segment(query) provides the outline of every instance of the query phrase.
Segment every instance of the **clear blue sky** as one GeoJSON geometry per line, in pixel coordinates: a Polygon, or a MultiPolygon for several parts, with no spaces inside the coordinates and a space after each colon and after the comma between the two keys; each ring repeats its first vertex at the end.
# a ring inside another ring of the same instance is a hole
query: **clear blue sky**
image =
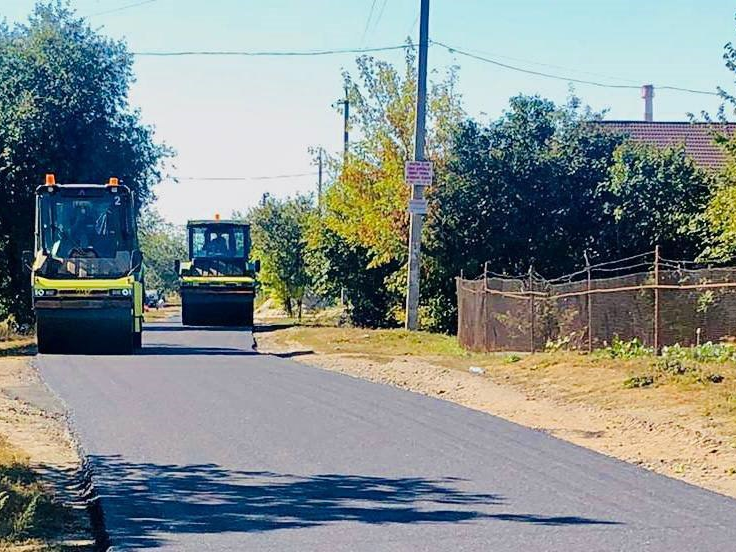
{"type": "MultiPolygon", "coordinates": [[[[649,83],[712,90],[719,85],[732,89],[732,76],[722,65],[723,44],[735,37],[734,6],[723,0],[432,0],[430,34],[433,39],[523,67],[579,78],[634,85],[649,83]],[[617,77],[612,81],[589,73],[617,77]]],[[[341,95],[341,69],[354,69],[354,55],[309,58],[138,58],[134,68],[138,79],[131,92],[132,103],[141,109],[144,120],[157,128],[157,136],[178,151],[173,172],[182,176],[260,176],[313,172],[307,147],[321,145],[335,153],[341,149],[341,117],[330,105],[341,95]]],[[[89,20],[104,33],[127,40],[132,51],[181,50],[301,50],[402,44],[408,34],[416,40],[419,0],[376,0],[371,21],[366,27],[373,0],[156,0],[130,9],[94,16],[89,20]]],[[[221,183],[190,180],[159,185],[157,207],[174,223],[244,209],[256,202],[265,191],[277,196],[314,189],[316,176],[298,178],[221,183]]],[[[430,50],[430,70],[441,70],[454,63],[460,64],[460,88],[469,114],[481,118],[496,117],[504,110],[510,95],[536,93],[562,102],[568,94],[568,83],[519,73],[453,55],[435,47],[430,50]]],[[[614,90],[576,84],[576,93],[595,109],[609,108],[612,119],[641,119],[643,107],[638,90],[614,90]]],[[[687,112],[714,111],[719,102],[716,98],[661,90],[655,93],[655,120],[684,120],[687,112]]],[[[86,15],[134,4],[143,0],[72,0],[79,14],[86,15]]],[[[10,22],[24,20],[34,0],[3,0],[0,11],[10,22]]],[[[401,52],[378,55],[400,63],[401,52]]]]}

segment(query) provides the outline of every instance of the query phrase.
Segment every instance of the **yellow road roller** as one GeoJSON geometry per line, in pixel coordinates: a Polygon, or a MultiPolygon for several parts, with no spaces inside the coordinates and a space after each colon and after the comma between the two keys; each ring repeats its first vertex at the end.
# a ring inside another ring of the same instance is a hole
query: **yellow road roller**
{"type": "Polygon", "coordinates": [[[141,346],[144,295],[142,257],[138,243],[133,192],[114,177],[106,184],[57,184],[53,175],[47,175],[45,184],[36,189],[35,251],[24,252],[24,261],[31,274],[33,305],[36,317],[38,349],[40,353],[95,353],[128,354],[141,346]]]}
{"type": "Polygon", "coordinates": [[[250,233],[248,224],[232,220],[222,220],[217,216],[212,220],[192,220],[187,223],[189,260],[176,262],[175,269],[179,275],[180,292],[182,304],[182,323],[186,326],[228,326],[253,327],[254,299],[257,286],[256,276],[261,267],[259,261],[250,262],[250,233]]]}

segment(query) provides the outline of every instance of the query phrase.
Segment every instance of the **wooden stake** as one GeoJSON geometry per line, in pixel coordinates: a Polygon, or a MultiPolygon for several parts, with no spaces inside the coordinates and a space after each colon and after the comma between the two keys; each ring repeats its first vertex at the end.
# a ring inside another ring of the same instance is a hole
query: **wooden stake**
{"type": "Polygon", "coordinates": [[[530,301],[530,352],[533,353],[535,352],[535,323],[534,301],[533,284],[533,268],[534,267],[530,266],[529,271],[529,281],[530,301]]]}
{"type": "Polygon", "coordinates": [[[592,303],[591,284],[591,270],[587,251],[584,251],[584,258],[586,263],[587,283],[587,292],[586,296],[587,304],[587,318],[588,348],[588,352],[592,353],[593,348],[592,329],[592,303]]]}
{"type": "Polygon", "coordinates": [[[654,300],[653,341],[655,355],[659,354],[660,347],[659,338],[659,268],[660,256],[659,245],[656,245],[654,255],[654,300]]]}

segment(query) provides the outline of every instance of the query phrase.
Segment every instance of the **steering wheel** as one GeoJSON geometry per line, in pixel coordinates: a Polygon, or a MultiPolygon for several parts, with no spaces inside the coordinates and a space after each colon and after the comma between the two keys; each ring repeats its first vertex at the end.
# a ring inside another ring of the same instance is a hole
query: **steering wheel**
{"type": "Polygon", "coordinates": [[[69,257],[86,258],[99,258],[99,255],[92,246],[85,247],[75,247],[71,249],[69,253],[69,257]]]}

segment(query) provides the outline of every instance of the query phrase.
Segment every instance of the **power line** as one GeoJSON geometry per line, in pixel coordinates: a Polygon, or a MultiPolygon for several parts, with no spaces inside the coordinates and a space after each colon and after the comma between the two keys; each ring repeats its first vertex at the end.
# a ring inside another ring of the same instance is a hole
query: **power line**
{"type": "Polygon", "coordinates": [[[370,9],[363,33],[360,44],[363,45],[365,41],[372,18],[377,0],[373,0],[370,9]]]}
{"type": "Polygon", "coordinates": [[[638,84],[643,81],[618,76],[614,76],[595,72],[586,71],[569,67],[526,59],[475,49],[467,49],[467,51],[476,55],[481,55],[504,59],[548,68],[559,69],[585,75],[600,77],[611,80],[618,80],[638,84]]]}
{"type": "Polygon", "coordinates": [[[353,48],[318,50],[288,51],[215,51],[211,50],[193,51],[188,51],[132,52],[133,55],[140,57],[173,57],[196,56],[269,57],[298,57],[323,56],[344,54],[367,53],[398,50],[414,47],[410,45],[405,44],[401,45],[366,48],[353,48]]]}
{"type": "Polygon", "coordinates": [[[383,0],[379,13],[375,22],[373,26],[373,31],[377,30],[378,26],[379,25],[381,20],[388,1],[389,0],[383,0]]]}
{"type": "Polygon", "coordinates": [[[87,17],[93,17],[113,13],[125,10],[146,4],[152,3],[158,0],[145,0],[139,2],[100,12],[93,13],[86,16],[87,17]]]}
{"type": "Polygon", "coordinates": [[[305,173],[288,174],[242,177],[238,176],[228,177],[217,177],[207,176],[203,177],[185,176],[174,176],[168,178],[174,180],[199,181],[243,181],[266,180],[288,179],[301,177],[314,176],[318,174],[317,172],[309,172],[305,173]]]}
{"type": "MultiPolygon", "coordinates": [[[[455,53],[504,68],[515,71],[537,76],[605,88],[620,89],[640,89],[640,86],[634,85],[611,84],[559,75],[518,67],[472,53],[443,43],[438,41],[431,41],[432,44],[442,47],[451,53],[455,53]]],[[[654,86],[659,90],[670,90],[704,95],[719,96],[717,92],[693,89],[675,86],[654,86]]]]}

